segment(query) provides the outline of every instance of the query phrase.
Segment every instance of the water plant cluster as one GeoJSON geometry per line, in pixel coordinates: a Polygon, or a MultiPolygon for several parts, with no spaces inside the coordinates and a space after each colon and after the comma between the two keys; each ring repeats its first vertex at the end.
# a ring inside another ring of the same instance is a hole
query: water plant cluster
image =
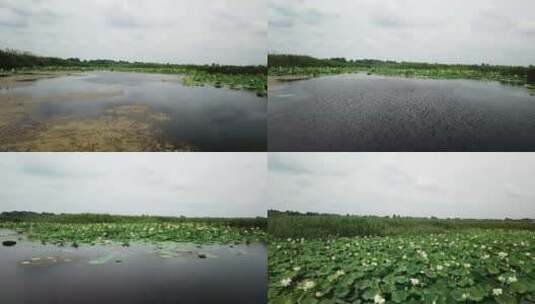
{"type": "Polygon", "coordinates": [[[212,243],[216,244],[257,242],[264,240],[266,235],[265,228],[265,219],[259,218],[190,218],[138,216],[117,216],[102,214],[40,214],[29,212],[0,213],[0,228],[12,230],[22,234],[29,239],[61,245],[79,246],[83,244],[104,244],[115,242],[126,245],[132,242],[142,241],[155,242],[188,242],[201,244],[212,243]]]}
{"type": "Polygon", "coordinates": [[[535,233],[531,231],[496,229],[468,229],[463,231],[453,231],[444,233],[378,237],[344,237],[321,239],[290,238],[286,239],[276,238],[270,242],[268,257],[269,269],[269,303],[443,303],[535,303],[535,233]]]}
{"type": "Polygon", "coordinates": [[[259,228],[248,228],[241,229],[228,226],[215,225],[207,223],[159,223],[155,222],[137,223],[100,223],[82,224],[76,223],[72,224],[41,222],[2,222],[0,227],[13,230],[23,234],[31,240],[37,240],[47,243],[78,246],[82,244],[105,244],[111,242],[118,242],[126,245],[131,242],[140,241],[163,242],[167,241],[178,242],[206,243],[256,242],[264,239],[264,232],[259,228]]]}

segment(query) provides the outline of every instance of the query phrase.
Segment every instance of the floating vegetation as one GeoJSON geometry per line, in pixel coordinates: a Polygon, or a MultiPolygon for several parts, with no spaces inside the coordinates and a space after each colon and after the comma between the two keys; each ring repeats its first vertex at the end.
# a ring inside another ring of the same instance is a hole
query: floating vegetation
{"type": "Polygon", "coordinates": [[[31,268],[34,267],[48,267],[64,263],[68,263],[72,262],[72,259],[59,256],[48,256],[46,257],[35,257],[25,260],[20,261],[19,264],[20,266],[25,267],[31,268]]]}
{"type": "Polygon", "coordinates": [[[535,303],[535,234],[530,231],[512,231],[497,229],[472,229],[459,232],[449,232],[438,234],[423,234],[409,236],[365,237],[342,237],[327,239],[315,239],[293,238],[272,240],[269,247],[269,303],[275,303],[487,303],[535,303]]]}
{"type": "Polygon", "coordinates": [[[227,87],[231,89],[240,90],[247,90],[256,92],[257,96],[262,97],[267,96],[267,78],[265,74],[232,74],[210,73],[203,71],[191,71],[182,78],[182,84],[189,86],[203,86],[207,84],[211,85],[217,88],[227,87]]]}
{"type": "Polygon", "coordinates": [[[239,228],[215,224],[194,222],[190,223],[160,223],[156,222],[136,223],[100,223],[82,224],[78,223],[72,224],[45,222],[0,222],[0,227],[19,231],[24,234],[31,240],[36,240],[59,245],[68,242],[81,246],[83,244],[93,245],[98,244],[107,245],[113,242],[123,244],[137,241],[160,242],[183,242],[201,244],[211,243],[215,244],[236,242],[243,243],[250,241],[262,241],[265,237],[265,232],[259,228],[254,227],[248,228],[239,228]]]}
{"type": "MultiPolygon", "coordinates": [[[[153,112],[147,105],[132,104],[110,107],[100,116],[88,118],[70,117],[63,117],[55,119],[45,124],[35,123],[27,123],[28,117],[21,116],[18,120],[12,117],[6,117],[7,121],[4,129],[0,129],[0,150],[11,151],[193,151],[197,148],[190,143],[171,143],[160,141],[160,125],[170,120],[169,116],[164,113],[153,112]],[[25,125],[24,129],[19,127],[25,125]]],[[[20,107],[12,103],[14,109],[10,114],[20,107]]]]}
{"type": "Polygon", "coordinates": [[[101,265],[106,264],[110,262],[116,260],[114,261],[121,260],[117,258],[121,255],[117,252],[114,251],[110,252],[109,252],[95,259],[90,260],[88,263],[88,264],[93,265],[101,265]]]}

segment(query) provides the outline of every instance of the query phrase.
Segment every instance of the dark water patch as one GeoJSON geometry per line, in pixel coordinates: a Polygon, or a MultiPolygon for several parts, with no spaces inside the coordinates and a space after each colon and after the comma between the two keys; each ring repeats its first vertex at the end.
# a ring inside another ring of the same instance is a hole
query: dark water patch
{"type": "Polygon", "coordinates": [[[32,119],[43,124],[66,117],[83,119],[98,117],[111,108],[128,105],[140,105],[149,106],[151,111],[165,114],[170,118],[160,125],[163,134],[160,139],[172,144],[185,142],[190,143],[202,151],[263,151],[267,150],[266,127],[266,108],[267,98],[260,98],[249,92],[203,87],[187,87],[180,84],[178,76],[134,73],[94,72],[84,76],[64,77],[41,80],[30,85],[17,87],[5,91],[0,98],[6,99],[18,97],[21,103],[27,101],[24,96],[29,96],[33,100],[31,110],[27,113],[32,119]]]}
{"type": "Polygon", "coordinates": [[[224,246],[196,246],[189,244],[167,243],[161,246],[170,251],[197,251],[203,254],[205,258],[200,258],[198,254],[162,257],[156,253],[161,249],[154,245],[136,243],[127,248],[113,244],[105,246],[60,247],[25,241],[14,247],[0,247],[0,283],[3,287],[1,303],[11,304],[56,303],[115,303],[119,304],[156,303],[267,303],[267,273],[266,250],[265,245],[255,244],[232,247],[224,246]]]}
{"type": "Polygon", "coordinates": [[[271,91],[268,113],[268,150],[273,151],[531,151],[535,150],[535,98],[522,88],[501,85],[497,83],[461,80],[431,80],[409,79],[369,76],[361,74],[325,77],[281,85],[271,91]]]}

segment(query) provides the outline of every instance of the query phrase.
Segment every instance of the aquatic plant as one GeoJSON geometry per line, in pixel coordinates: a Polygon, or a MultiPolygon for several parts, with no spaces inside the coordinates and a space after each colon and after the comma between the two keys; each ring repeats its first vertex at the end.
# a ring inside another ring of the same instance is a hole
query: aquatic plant
{"type": "Polygon", "coordinates": [[[389,237],[342,237],[326,239],[307,239],[303,238],[273,239],[270,243],[268,253],[269,290],[268,295],[270,303],[467,303],[530,303],[535,301],[535,235],[532,231],[492,229],[470,229],[462,231],[389,237]]]}
{"type": "Polygon", "coordinates": [[[138,241],[159,242],[186,242],[203,244],[210,243],[244,243],[264,240],[266,234],[262,226],[262,221],[255,219],[217,219],[157,217],[130,217],[99,215],[49,215],[30,214],[20,217],[0,216],[0,228],[10,229],[22,234],[30,239],[60,245],[70,243],[74,247],[90,244],[107,244],[111,242],[116,242],[123,246],[128,246],[132,242],[138,241]]]}

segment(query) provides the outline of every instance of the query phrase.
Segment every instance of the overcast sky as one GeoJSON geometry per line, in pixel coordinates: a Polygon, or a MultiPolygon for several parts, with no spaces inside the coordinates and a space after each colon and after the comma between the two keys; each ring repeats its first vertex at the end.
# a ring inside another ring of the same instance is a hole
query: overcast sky
{"type": "Polygon", "coordinates": [[[30,51],[38,54],[62,57],[77,57],[86,59],[105,58],[156,62],[189,63],[254,64],[266,64],[267,39],[266,0],[81,0],[0,0],[0,48],[13,48],[30,51]]]}
{"type": "Polygon", "coordinates": [[[139,215],[143,214],[177,216],[210,216],[235,217],[266,216],[266,155],[262,153],[80,153],[51,153],[0,153],[0,211],[27,210],[40,212],[71,213],[85,212],[139,215]]]}
{"type": "Polygon", "coordinates": [[[349,213],[363,215],[398,215],[476,218],[535,218],[535,181],[533,177],[535,170],[535,153],[345,153],[269,153],[269,209],[323,212],[343,214],[349,213]]]}
{"type": "Polygon", "coordinates": [[[269,44],[269,52],[305,54],[323,58],[332,57],[390,59],[397,60],[452,63],[484,63],[514,65],[535,65],[535,0],[425,0],[335,0],[331,1],[319,0],[268,0],[269,44]]]}

